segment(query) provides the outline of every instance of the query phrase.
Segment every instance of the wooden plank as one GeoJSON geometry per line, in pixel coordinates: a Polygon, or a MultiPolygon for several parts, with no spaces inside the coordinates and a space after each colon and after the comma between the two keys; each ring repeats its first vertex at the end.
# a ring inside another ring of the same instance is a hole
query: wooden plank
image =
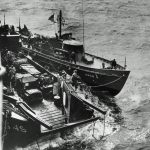
{"type": "Polygon", "coordinates": [[[83,124],[95,121],[101,118],[99,117],[93,117],[95,118],[88,119],[81,121],[72,123],[66,124],[64,126],[57,128],[55,128],[47,132],[42,134],[44,136],[45,135],[49,135],[51,133],[55,133],[63,131],[69,129],[76,127],[83,124]]]}
{"type": "Polygon", "coordinates": [[[48,118],[48,119],[44,121],[49,122],[53,122],[51,123],[57,122],[61,120],[65,120],[65,118],[57,118],[59,119],[48,118]]]}
{"type": "Polygon", "coordinates": [[[42,119],[44,118],[40,118],[45,121],[51,120],[55,121],[61,119],[65,119],[65,117],[63,116],[58,116],[54,117],[50,116],[49,117],[42,119]]]}
{"type": "Polygon", "coordinates": [[[47,112],[53,112],[58,111],[56,112],[60,112],[62,111],[57,108],[53,107],[49,109],[48,109],[45,111],[41,111],[38,113],[43,114],[47,112]]]}
{"type": "Polygon", "coordinates": [[[47,112],[54,112],[59,110],[53,107],[49,109],[44,112],[40,112],[40,114],[43,114],[47,112]]]}
{"type": "MultiPolygon", "coordinates": [[[[65,121],[63,121],[59,122],[61,121],[58,122],[53,124],[53,130],[57,129],[58,128],[66,126],[65,125],[65,121]]],[[[51,131],[46,128],[42,130],[42,132],[46,132],[51,131]]]]}
{"type": "Polygon", "coordinates": [[[56,129],[64,126],[64,124],[56,124],[58,125],[54,125],[53,129],[56,129]]]}
{"type": "Polygon", "coordinates": [[[53,119],[61,117],[65,117],[63,115],[59,114],[54,115],[48,114],[47,116],[41,117],[42,116],[38,117],[44,120],[48,118],[53,118],[53,119]]]}
{"type": "Polygon", "coordinates": [[[59,122],[54,122],[53,126],[55,127],[57,125],[61,125],[59,124],[64,125],[65,123],[65,121],[63,120],[59,122]]]}
{"type": "Polygon", "coordinates": [[[65,122],[65,119],[61,119],[61,117],[59,120],[55,121],[52,122],[51,120],[48,122],[51,122],[51,124],[56,124],[60,122],[65,122]]]}
{"type": "Polygon", "coordinates": [[[39,113],[39,117],[44,118],[45,118],[45,116],[58,115],[62,115],[62,111],[61,113],[59,112],[52,112],[54,113],[48,112],[50,113],[46,113],[41,115],[39,113]]]}
{"type": "Polygon", "coordinates": [[[34,120],[45,127],[51,130],[52,128],[52,126],[51,125],[46,123],[42,120],[40,119],[42,118],[40,118],[31,112],[28,108],[25,103],[19,102],[17,106],[20,110],[21,111],[34,120]]]}
{"type": "Polygon", "coordinates": [[[54,120],[56,117],[56,119],[59,118],[65,118],[65,116],[64,115],[56,114],[58,115],[53,115],[55,116],[51,115],[54,120]]]}

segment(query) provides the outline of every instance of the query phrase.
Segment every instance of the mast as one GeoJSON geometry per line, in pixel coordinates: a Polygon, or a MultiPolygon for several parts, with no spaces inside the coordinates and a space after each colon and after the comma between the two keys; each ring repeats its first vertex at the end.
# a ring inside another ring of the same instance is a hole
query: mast
{"type": "Polygon", "coordinates": [[[126,56],[125,59],[124,68],[126,69],[127,66],[126,61],[126,56]]]}
{"type": "MultiPolygon", "coordinates": [[[[2,76],[3,76],[5,72],[5,68],[2,66],[1,61],[1,52],[0,55],[0,99],[1,103],[0,108],[1,115],[3,111],[2,103],[3,105],[3,87],[2,76]]],[[[3,149],[4,139],[5,136],[0,136],[0,145],[1,149],[3,149]]],[[[1,124],[0,130],[1,128],[0,132],[0,135],[2,135],[2,125],[1,124]]],[[[2,124],[2,115],[0,117],[0,121],[2,124]]]]}
{"type": "Polygon", "coordinates": [[[5,13],[4,15],[4,26],[5,24],[5,13]]]}
{"type": "Polygon", "coordinates": [[[83,23],[82,21],[83,25],[83,47],[85,47],[85,43],[84,34],[85,34],[84,31],[85,33],[84,28],[84,4],[83,6],[84,2],[83,0],[82,1],[82,19],[83,23]]]}
{"type": "Polygon", "coordinates": [[[21,29],[20,18],[19,16],[19,31],[21,29]]]}
{"type": "Polygon", "coordinates": [[[62,26],[62,11],[60,9],[59,18],[59,38],[61,38],[62,26]]]}

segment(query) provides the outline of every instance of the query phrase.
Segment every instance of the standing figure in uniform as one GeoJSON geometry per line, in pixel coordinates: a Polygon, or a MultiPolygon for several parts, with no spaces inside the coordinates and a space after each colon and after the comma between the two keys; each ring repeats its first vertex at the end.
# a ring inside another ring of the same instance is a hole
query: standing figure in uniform
{"type": "Polygon", "coordinates": [[[81,78],[77,75],[77,70],[74,70],[74,71],[72,75],[72,79],[71,77],[72,81],[72,85],[75,86],[75,90],[76,90],[78,86],[78,82],[81,78]]]}
{"type": "Polygon", "coordinates": [[[115,58],[113,61],[112,59],[111,66],[112,64],[112,69],[116,69],[117,64],[115,58]]]}

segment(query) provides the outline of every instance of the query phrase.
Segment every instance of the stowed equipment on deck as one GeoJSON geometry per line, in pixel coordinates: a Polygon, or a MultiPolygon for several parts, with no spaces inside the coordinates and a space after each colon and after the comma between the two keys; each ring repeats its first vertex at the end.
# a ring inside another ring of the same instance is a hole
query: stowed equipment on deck
{"type": "MultiPolygon", "coordinates": [[[[91,106],[90,106],[92,109],[86,109],[86,107],[83,103],[82,98],[77,97],[73,94],[72,93],[72,89],[68,88],[66,83],[65,85],[61,87],[61,82],[59,82],[61,80],[59,80],[55,82],[56,84],[58,81],[60,96],[60,98],[63,102],[63,104],[61,108],[63,110],[58,109],[54,104],[53,101],[47,110],[41,110],[41,113],[37,114],[24,102],[19,100],[19,97],[17,101],[16,98],[12,96],[4,95],[5,99],[6,99],[12,103],[18,108],[20,112],[30,119],[38,125],[37,128],[39,128],[39,134],[41,135],[42,133],[40,129],[40,125],[46,128],[48,130],[44,130],[44,133],[42,134],[47,134],[51,133],[65,130],[73,127],[100,119],[100,116],[95,117],[93,114],[94,111],[92,110],[97,108],[91,104],[91,106]],[[77,110],[74,109],[77,105],[79,109],[77,110]]],[[[29,63],[36,68],[41,71],[42,70],[47,72],[47,74],[52,75],[49,71],[46,71],[46,69],[37,63],[33,61],[33,60],[26,57],[27,58],[29,63]]],[[[105,114],[105,112],[101,111],[102,114],[105,114]]],[[[53,86],[54,86],[54,82],[52,85],[53,86]]],[[[87,102],[86,106],[87,104],[89,105],[87,102]]]]}

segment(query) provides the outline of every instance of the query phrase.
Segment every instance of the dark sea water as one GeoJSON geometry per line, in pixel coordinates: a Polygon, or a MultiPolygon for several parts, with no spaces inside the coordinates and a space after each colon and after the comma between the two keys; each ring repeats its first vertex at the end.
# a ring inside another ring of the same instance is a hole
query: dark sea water
{"type": "MultiPolygon", "coordinates": [[[[80,129],[78,128],[70,135],[65,139],[58,138],[50,142],[52,149],[79,150],[77,149],[86,150],[150,150],[150,1],[148,0],[84,0],[84,10],[85,32],[85,47],[88,52],[110,59],[116,58],[117,62],[124,65],[125,55],[127,60],[127,68],[132,71],[122,91],[116,97],[116,102],[122,110],[122,115],[124,119],[124,123],[119,130],[112,134],[107,136],[102,140],[97,140],[92,137],[92,125],[89,125],[80,129]]],[[[0,0],[0,19],[3,24],[3,15],[6,14],[6,23],[18,25],[19,16],[21,20],[21,25],[26,24],[32,32],[34,32],[45,35],[52,36],[55,29],[52,23],[48,21],[48,17],[62,8],[64,18],[66,19],[66,24],[63,28],[65,30],[73,32],[74,36],[82,41],[82,0],[7,0],[0,0]]],[[[102,128],[96,127],[97,132],[94,134],[98,139],[100,135],[99,132],[102,128]]]]}

